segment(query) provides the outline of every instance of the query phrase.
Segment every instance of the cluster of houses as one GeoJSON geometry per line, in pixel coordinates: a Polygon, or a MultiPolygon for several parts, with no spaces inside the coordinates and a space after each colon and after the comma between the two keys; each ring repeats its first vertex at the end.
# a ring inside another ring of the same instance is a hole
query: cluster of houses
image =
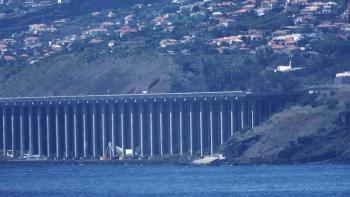
{"type": "MultiPolygon", "coordinates": [[[[208,47],[214,47],[218,53],[242,51],[254,54],[262,47],[266,47],[270,48],[277,53],[290,53],[295,50],[303,52],[311,50],[309,42],[319,39],[338,39],[349,40],[349,26],[350,2],[346,5],[340,5],[336,2],[331,1],[293,0],[264,0],[220,1],[208,0],[196,1],[174,0],[171,3],[180,5],[178,10],[172,13],[168,13],[155,17],[156,26],[163,26],[163,31],[167,31],[170,26],[172,30],[179,27],[174,26],[173,18],[176,18],[189,16],[191,21],[197,22],[196,26],[199,33],[202,26],[209,32],[218,32],[224,36],[210,37],[206,42],[208,47]],[[258,21],[262,18],[272,14],[286,17],[294,23],[292,24],[281,24],[276,28],[254,28],[254,24],[247,30],[239,30],[240,20],[245,20],[258,21]]],[[[181,46],[181,44],[178,40],[174,40],[171,36],[164,38],[160,44],[161,48],[169,48],[173,49],[176,45],[181,46]]],[[[198,35],[191,33],[198,39],[201,39],[198,35]]]]}
{"type": "MultiPolygon", "coordinates": [[[[309,45],[310,41],[319,39],[330,38],[348,40],[350,33],[350,3],[342,5],[332,1],[290,0],[242,0],[238,1],[222,0],[170,0],[156,5],[148,4],[136,4],[129,9],[125,8],[102,10],[90,13],[79,18],[67,17],[41,23],[29,24],[25,31],[15,32],[6,37],[0,38],[0,63],[8,64],[21,62],[33,64],[43,59],[59,53],[75,51],[80,46],[86,47],[93,46],[103,46],[109,53],[120,46],[133,45],[144,45],[148,39],[152,41],[147,43],[158,47],[161,52],[171,54],[182,54],[191,55],[191,51],[199,47],[204,47],[220,53],[242,52],[254,54],[263,47],[269,48],[276,53],[289,53],[293,51],[308,52],[312,50],[309,45]],[[276,27],[261,28],[255,27],[254,22],[275,15],[286,17],[293,24],[281,24],[276,27]],[[252,26],[248,28],[241,28],[243,20],[252,22],[252,26]]],[[[60,4],[67,1],[41,0],[25,0],[25,7],[35,8],[45,5],[60,4]]],[[[17,0],[0,0],[0,5],[6,5],[17,0]]],[[[0,20],[2,15],[0,6],[0,20]]]]}
{"type": "MultiPolygon", "coordinates": [[[[97,45],[102,43],[110,50],[117,46],[117,39],[126,39],[129,35],[141,31],[145,27],[133,14],[125,13],[121,16],[117,16],[112,10],[103,10],[99,12],[93,12],[79,20],[85,21],[80,23],[73,17],[62,18],[47,22],[30,24],[23,30],[19,32],[15,32],[8,36],[3,38],[0,37],[0,65],[23,63],[34,64],[41,60],[56,54],[64,52],[72,52],[81,46],[83,47],[97,45]]],[[[60,1],[59,4],[60,4],[67,1],[60,1]]],[[[43,3],[43,1],[38,1],[39,3],[43,3]]]]}

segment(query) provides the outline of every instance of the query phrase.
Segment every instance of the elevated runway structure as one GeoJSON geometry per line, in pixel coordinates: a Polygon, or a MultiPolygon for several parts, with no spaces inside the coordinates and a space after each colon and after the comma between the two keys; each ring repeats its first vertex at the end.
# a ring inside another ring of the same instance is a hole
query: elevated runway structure
{"type": "Polygon", "coordinates": [[[300,94],[296,93],[286,94],[267,94],[236,91],[224,92],[176,93],[154,94],[106,95],[71,96],[30,97],[0,98],[0,114],[1,118],[0,129],[0,147],[4,155],[9,152],[13,153],[14,158],[23,158],[26,154],[55,159],[95,159],[107,154],[108,144],[121,147],[124,158],[126,149],[132,149],[135,157],[145,158],[152,157],[159,157],[169,155],[184,155],[201,156],[215,153],[218,146],[223,144],[236,132],[254,127],[262,123],[287,102],[295,100],[300,94]]]}

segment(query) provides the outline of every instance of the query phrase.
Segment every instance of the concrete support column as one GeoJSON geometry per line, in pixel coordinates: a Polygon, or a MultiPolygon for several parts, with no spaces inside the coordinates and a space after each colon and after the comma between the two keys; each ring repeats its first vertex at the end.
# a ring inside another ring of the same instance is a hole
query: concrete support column
{"type": "Polygon", "coordinates": [[[271,99],[269,99],[268,102],[268,117],[270,117],[273,113],[274,109],[273,108],[273,104],[271,99]]]}
{"type": "Polygon", "coordinates": [[[255,101],[251,101],[251,128],[254,128],[256,124],[256,105],[255,101]]]}
{"type": "Polygon", "coordinates": [[[25,145],[24,140],[24,116],[23,118],[24,114],[24,108],[22,105],[20,108],[20,157],[23,158],[24,154],[25,145]]]}
{"type": "Polygon", "coordinates": [[[79,157],[78,144],[78,139],[77,122],[77,110],[78,106],[76,105],[74,105],[73,108],[73,130],[74,146],[74,158],[78,158],[79,157]]]}
{"type": "Polygon", "coordinates": [[[83,126],[82,124],[83,132],[83,154],[84,158],[87,158],[87,150],[88,152],[87,147],[88,143],[87,142],[87,107],[88,106],[84,105],[82,107],[82,122],[83,126]]]}
{"type": "Polygon", "coordinates": [[[101,122],[102,138],[102,155],[105,156],[107,155],[106,149],[107,147],[107,143],[106,136],[107,138],[106,131],[106,108],[104,104],[102,104],[101,109],[101,122]]]}
{"type": "Polygon", "coordinates": [[[96,105],[92,105],[92,146],[93,158],[96,158],[97,156],[97,142],[96,125],[96,105]]]}
{"type": "Polygon", "coordinates": [[[134,103],[130,103],[130,109],[129,107],[130,112],[129,114],[130,118],[129,116],[130,120],[130,143],[132,151],[132,155],[134,156],[135,149],[134,138],[134,114],[133,109],[134,111],[133,104],[134,103]]]}
{"type": "Polygon", "coordinates": [[[59,158],[60,156],[60,137],[59,128],[60,130],[59,123],[59,107],[57,104],[55,107],[55,126],[56,142],[56,158],[59,158]]]}
{"type": "Polygon", "coordinates": [[[13,107],[11,107],[11,134],[12,138],[11,141],[11,145],[13,157],[16,157],[15,152],[16,149],[15,144],[16,135],[15,134],[15,108],[13,107]]]}
{"type": "Polygon", "coordinates": [[[194,149],[193,142],[194,142],[193,135],[193,104],[191,101],[189,104],[189,124],[190,140],[190,154],[192,157],[194,153],[194,149]]]}
{"type": "Polygon", "coordinates": [[[169,141],[170,151],[170,155],[173,155],[174,154],[173,147],[173,107],[171,101],[169,104],[169,141]]]}
{"type": "Polygon", "coordinates": [[[223,145],[224,143],[224,122],[223,124],[224,120],[224,113],[223,115],[224,111],[223,113],[224,107],[224,103],[222,102],[220,102],[220,112],[219,116],[220,120],[220,145],[223,145]]]}
{"type": "Polygon", "coordinates": [[[112,153],[113,157],[115,155],[116,139],[116,135],[115,131],[116,133],[115,126],[115,107],[116,106],[112,105],[110,107],[110,114],[111,112],[110,120],[111,128],[112,148],[112,153]]]}
{"type": "Polygon", "coordinates": [[[65,147],[65,158],[68,158],[69,156],[69,143],[68,128],[68,107],[66,104],[64,107],[64,131],[65,147]]]}
{"type": "Polygon", "coordinates": [[[120,110],[121,111],[120,116],[120,122],[121,134],[121,138],[122,154],[122,158],[126,157],[125,156],[125,138],[124,133],[125,135],[124,131],[125,127],[124,126],[124,105],[122,104],[119,106],[121,107],[120,110]]]}
{"type": "Polygon", "coordinates": [[[38,139],[38,153],[39,157],[42,157],[42,111],[40,105],[37,110],[37,123],[38,139]]]}
{"type": "Polygon", "coordinates": [[[203,152],[204,146],[204,142],[203,144],[204,138],[204,137],[203,133],[204,135],[203,131],[204,133],[203,125],[203,102],[200,102],[199,120],[199,124],[200,136],[200,155],[203,156],[204,150],[203,152]]]}
{"type": "Polygon", "coordinates": [[[258,123],[260,126],[260,123],[264,122],[266,119],[265,120],[266,116],[266,105],[265,100],[260,100],[259,103],[258,108],[259,106],[258,115],[259,113],[259,118],[257,119],[259,119],[258,123]]]}
{"type": "Polygon", "coordinates": [[[210,154],[213,155],[214,153],[214,130],[212,129],[214,129],[213,125],[214,127],[213,112],[213,104],[214,103],[210,102],[209,120],[210,128],[210,154]]]}
{"type": "Polygon", "coordinates": [[[6,152],[7,142],[6,144],[7,140],[6,129],[7,124],[6,126],[6,107],[2,107],[2,123],[3,129],[2,127],[3,141],[3,156],[6,156],[6,152]]]}
{"type": "Polygon", "coordinates": [[[50,106],[48,106],[50,105],[46,106],[46,136],[47,140],[46,138],[47,144],[46,144],[47,146],[47,158],[50,158],[51,154],[51,144],[50,129],[51,129],[50,126],[50,106]]]}
{"type": "Polygon", "coordinates": [[[140,142],[141,154],[140,152],[142,159],[144,156],[144,142],[143,135],[144,137],[143,130],[143,112],[144,114],[143,109],[143,103],[140,103],[139,114],[139,123],[140,127],[139,125],[140,133],[140,142]]]}
{"type": "Polygon", "coordinates": [[[244,130],[245,126],[245,106],[244,101],[239,102],[241,103],[240,110],[240,118],[241,122],[240,120],[241,124],[240,122],[241,126],[241,130],[244,130]]]}
{"type": "Polygon", "coordinates": [[[29,137],[29,155],[33,155],[33,121],[32,123],[33,119],[32,117],[33,115],[33,107],[31,106],[29,106],[28,115],[28,121],[29,137]]]}
{"type": "Polygon", "coordinates": [[[153,107],[152,100],[149,104],[149,134],[150,142],[149,140],[150,144],[150,157],[153,157],[154,155],[154,151],[153,136],[153,109],[154,111],[153,107]]]}
{"type": "Polygon", "coordinates": [[[184,141],[183,136],[184,138],[183,133],[183,110],[184,106],[182,105],[184,105],[181,101],[180,103],[179,120],[179,143],[180,153],[181,157],[183,154],[184,144],[183,139],[184,141]]]}
{"type": "Polygon", "coordinates": [[[261,122],[263,122],[263,102],[262,100],[258,100],[257,103],[257,125],[260,125],[261,122]]]}
{"type": "Polygon", "coordinates": [[[230,104],[230,136],[233,136],[235,129],[236,118],[235,115],[236,113],[235,102],[231,101],[230,104]]]}
{"type": "Polygon", "coordinates": [[[163,105],[161,101],[159,104],[159,130],[160,146],[160,154],[162,157],[164,153],[163,146],[163,142],[164,144],[163,139],[163,105]]]}

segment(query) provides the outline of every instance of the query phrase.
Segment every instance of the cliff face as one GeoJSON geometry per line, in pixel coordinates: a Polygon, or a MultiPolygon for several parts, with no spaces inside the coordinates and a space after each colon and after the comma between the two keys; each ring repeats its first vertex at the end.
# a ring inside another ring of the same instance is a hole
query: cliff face
{"type": "Polygon", "coordinates": [[[223,151],[229,162],[239,164],[279,163],[296,163],[319,162],[350,162],[350,132],[348,119],[349,113],[348,111],[350,90],[337,90],[336,93],[327,91],[321,93],[317,98],[307,105],[301,106],[294,106],[274,115],[262,125],[248,131],[240,133],[236,133],[232,138],[225,146],[223,151]]]}

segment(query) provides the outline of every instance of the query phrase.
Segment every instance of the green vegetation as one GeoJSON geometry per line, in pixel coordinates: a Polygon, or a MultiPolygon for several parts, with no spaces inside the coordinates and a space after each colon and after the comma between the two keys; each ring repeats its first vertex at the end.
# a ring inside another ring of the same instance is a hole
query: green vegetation
{"type": "Polygon", "coordinates": [[[331,55],[342,56],[346,56],[350,57],[349,50],[350,52],[350,42],[348,39],[347,41],[341,40],[328,39],[324,40],[319,40],[311,42],[310,44],[312,48],[313,49],[318,52],[322,54],[331,55]]]}
{"type": "MultiPolygon", "coordinates": [[[[314,29],[318,25],[328,21],[340,22],[340,18],[332,15],[317,16],[300,26],[294,23],[295,19],[301,16],[300,11],[304,6],[290,6],[291,10],[283,10],[283,3],[279,2],[263,16],[258,16],[253,10],[239,16],[232,12],[247,6],[254,6],[259,9],[260,3],[252,5],[247,1],[236,2],[231,6],[221,6],[222,1],[212,1],[201,5],[200,1],[190,1],[180,4],[159,0],[143,0],[121,1],[99,0],[81,1],[54,7],[23,17],[13,19],[3,22],[4,35],[10,36],[9,32],[18,32],[32,23],[42,23],[57,26],[58,42],[52,41],[63,48],[48,55],[49,43],[44,43],[54,38],[49,32],[38,35],[28,32],[28,36],[38,36],[42,42],[42,46],[31,50],[21,51],[22,45],[16,46],[19,51],[12,55],[16,60],[3,63],[7,65],[0,68],[0,87],[4,89],[0,94],[4,96],[78,94],[129,93],[137,93],[144,90],[171,92],[240,90],[268,92],[289,91],[311,85],[332,83],[336,73],[350,70],[350,42],[338,39],[348,39],[339,27],[336,33],[325,28],[314,29]],[[279,50],[278,46],[282,48],[290,44],[284,41],[274,39],[272,32],[288,29],[292,30],[286,34],[302,33],[306,36],[299,41],[291,43],[292,49],[287,48],[279,50]],[[288,73],[275,73],[271,71],[278,66],[288,64],[290,54],[293,54],[293,66],[306,67],[306,69],[288,73]],[[104,21],[113,23],[105,34],[99,33],[89,35],[89,30],[103,27],[104,21]],[[240,41],[217,43],[218,38],[238,36],[240,41]],[[127,26],[136,32],[120,37],[119,32],[127,26]],[[54,21],[64,18],[68,21],[62,25],[56,25],[54,21]],[[160,42],[172,39],[173,43],[160,47],[160,42]],[[94,39],[100,39],[102,43],[94,45],[88,42],[94,39]],[[133,20],[128,24],[125,20],[125,16],[133,16],[133,20]],[[21,63],[23,53],[28,53],[28,58],[21,63]],[[223,13],[219,18],[213,17],[214,12],[223,13]],[[116,44],[112,47],[108,47],[109,40],[116,44]],[[181,6],[193,7],[186,9],[180,9],[181,6]],[[142,1],[142,6],[133,6],[142,1]],[[39,63],[29,64],[32,60],[39,63]],[[61,44],[63,40],[70,44],[61,44]],[[66,40],[77,40],[72,42],[66,40]]],[[[345,0],[339,0],[339,4],[344,8],[345,0]]],[[[17,39],[23,41],[27,33],[17,39]]]]}
{"type": "Polygon", "coordinates": [[[269,51],[263,51],[255,56],[243,54],[229,54],[207,55],[195,54],[193,58],[172,67],[171,72],[172,91],[179,91],[208,90],[212,91],[229,90],[244,90],[270,92],[277,91],[289,91],[307,85],[333,83],[334,79],[336,73],[350,69],[350,58],[345,54],[325,55],[321,54],[314,56],[299,54],[294,55],[293,60],[293,66],[297,66],[301,67],[305,66],[309,69],[288,73],[274,73],[271,69],[283,64],[286,65],[289,60],[287,55],[270,53],[269,51]]]}
{"type": "Polygon", "coordinates": [[[253,28],[254,29],[263,29],[271,31],[274,31],[278,29],[283,26],[292,25],[292,20],[288,17],[286,13],[271,11],[273,12],[265,16],[259,17],[254,15],[245,17],[237,21],[237,28],[242,31],[246,31],[253,28]]]}

